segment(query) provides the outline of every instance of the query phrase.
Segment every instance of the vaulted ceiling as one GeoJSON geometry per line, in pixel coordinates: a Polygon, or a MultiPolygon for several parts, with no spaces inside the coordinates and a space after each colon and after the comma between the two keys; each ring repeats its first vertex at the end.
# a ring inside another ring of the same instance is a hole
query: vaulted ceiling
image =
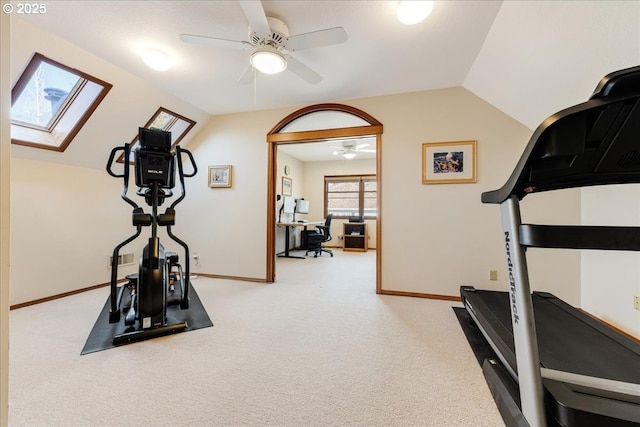
{"type": "MultiPolygon", "coordinates": [[[[560,109],[586,100],[600,78],[609,72],[640,64],[640,1],[493,1],[438,1],[427,21],[410,27],[395,19],[395,1],[262,1],[266,15],[283,20],[292,35],[343,26],[349,37],[345,43],[294,52],[296,58],[322,76],[322,82],[311,84],[289,71],[270,76],[258,74],[254,84],[240,84],[238,79],[248,66],[250,51],[184,43],[179,35],[185,33],[235,40],[247,40],[248,22],[238,1],[49,1],[45,14],[13,16],[57,36],[157,88],[158,92],[177,98],[203,112],[213,115],[290,106],[297,106],[398,93],[462,86],[533,129],[546,117],[560,109]],[[161,48],[173,58],[174,66],[163,73],[151,70],[140,60],[139,51],[146,47],[161,48]]],[[[22,61],[24,56],[19,55],[21,40],[14,38],[12,42],[12,59],[22,61]]],[[[23,65],[14,65],[13,83],[23,65]]]]}
{"type": "Polygon", "coordinates": [[[240,41],[248,39],[248,22],[239,1],[83,1],[57,1],[49,5],[45,14],[25,16],[29,21],[138,76],[212,114],[218,114],[293,105],[302,105],[331,100],[356,98],[462,85],[501,6],[501,2],[442,2],[437,4],[428,20],[416,26],[408,26],[399,22],[395,14],[395,2],[377,1],[286,1],[263,1],[265,14],[282,20],[293,35],[342,26],[348,34],[348,41],[342,44],[298,51],[295,57],[323,77],[319,84],[310,84],[287,70],[280,74],[271,76],[259,74],[255,85],[238,83],[239,78],[249,64],[250,50],[188,44],[181,41],[180,34],[194,34],[240,41]],[[139,52],[144,47],[158,48],[167,52],[175,62],[173,68],[164,72],[151,71],[140,59],[139,52]]]}

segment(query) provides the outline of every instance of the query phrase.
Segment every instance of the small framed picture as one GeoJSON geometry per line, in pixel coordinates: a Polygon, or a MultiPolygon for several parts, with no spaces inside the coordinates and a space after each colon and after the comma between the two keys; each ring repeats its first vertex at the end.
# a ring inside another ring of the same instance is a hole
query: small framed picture
{"type": "Polygon", "coordinates": [[[216,166],[209,166],[209,172],[208,179],[209,187],[214,188],[230,188],[232,185],[232,165],[218,165],[216,166]]]}
{"type": "Polygon", "coordinates": [[[282,176],[282,195],[287,196],[291,196],[292,194],[292,179],[287,177],[282,176]]]}
{"type": "Polygon", "coordinates": [[[459,183],[475,183],[477,179],[476,176],[476,162],[477,140],[464,141],[425,143],[422,144],[422,184],[459,183]]]}

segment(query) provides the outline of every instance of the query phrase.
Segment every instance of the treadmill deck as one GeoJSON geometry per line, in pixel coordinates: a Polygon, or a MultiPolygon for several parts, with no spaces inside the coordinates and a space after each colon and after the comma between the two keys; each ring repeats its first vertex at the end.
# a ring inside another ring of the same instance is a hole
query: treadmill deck
{"type": "MultiPolygon", "coordinates": [[[[548,293],[533,292],[532,297],[541,367],[582,375],[629,383],[640,384],[640,343],[623,335],[548,293]]],[[[477,290],[471,287],[462,287],[461,292],[463,303],[502,363],[505,374],[495,375],[496,362],[486,363],[483,369],[488,382],[501,381],[501,385],[489,384],[497,403],[504,406],[505,395],[495,396],[499,390],[511,390],[513,404],[519,405],[519,396],[513,394],[517,387],[517,373],[508,292],[477,290]],[[510,378],[514,383],[506,385],[510,378]]],[[[543,379],[547,403],[554,425],[638,425],[640,421],[640,402],[637,397],[619,399],[598,391],[592,395],[587,388],[581,388],[555,380],[543,379]]]]}

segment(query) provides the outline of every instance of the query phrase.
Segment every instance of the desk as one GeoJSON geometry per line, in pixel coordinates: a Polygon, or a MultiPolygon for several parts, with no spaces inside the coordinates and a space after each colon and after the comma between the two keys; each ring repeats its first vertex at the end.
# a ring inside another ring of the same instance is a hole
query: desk
{"type": "Polygon", "coordinates": [[[305,227],[302,229],[306,230],[307,226],[314,225],[323,225],[325,221],[313,221],[299,222],[279,222],[276,224],[278,227],[285,226],[285,251],[277,254],[278,258],[279,257],[303,259],[306,257],[300,256],[296,256],[290,255],[290,231],[291,227],[305,227]]]}

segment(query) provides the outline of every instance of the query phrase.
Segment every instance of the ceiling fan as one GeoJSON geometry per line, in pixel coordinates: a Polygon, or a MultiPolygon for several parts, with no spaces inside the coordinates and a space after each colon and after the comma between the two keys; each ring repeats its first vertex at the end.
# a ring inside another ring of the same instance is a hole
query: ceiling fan
{"type": "Polygon", "coordinates": [[[322,76],[295,58],[292,53],[301,50],[343,43],[347,41],[348,35],[344,28],[337,27],[289,36],[288,28],[285,23],[276,18],[266,16],[261,1],[239,1],[249,24],[248,40],[237,41],[200,35],[186,34],[180,34],[181,40],[187,43],[206,45],[217,47],[251,50],[250,59],[250,64],[241,76],[238,82],[247,84],[254,81],[254,69],[269,74],[274,74],[288,69],[311,84],[317,84],[322,80],[322,76]]]}
{"type": "Polygon", "coordinates": [[[336,155],[341,155],[347,159],[352,159],[359,153],[374,153],[377,151],[374,149],[367,149],[371,145],[365,142],[359,143],[355,141],[344,141],[341,146],[330,146],[330,148],[334,149],[333,154],[336,155]]]}

